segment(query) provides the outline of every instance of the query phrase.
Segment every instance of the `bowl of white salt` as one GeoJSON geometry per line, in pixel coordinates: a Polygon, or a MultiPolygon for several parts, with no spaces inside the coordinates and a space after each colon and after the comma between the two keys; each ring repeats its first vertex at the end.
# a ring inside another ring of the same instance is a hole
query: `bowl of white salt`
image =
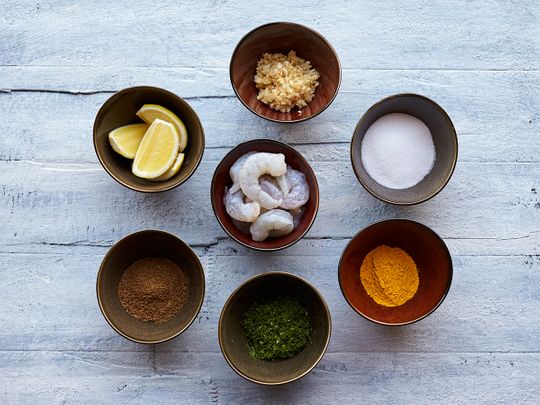
{"type": "Polygon", "coordinates": [[[452,122],[446,112],[438,104],[424,96],[413,94],[398,94],[386,98],[378,102],[368,109],[358,122],[351,141],[351,158],[354,172],[365,189],[374,196],[387,203],[399,205],[411,205],[423,202],[433,197],[443,189],[450,179],[457,161],[458,149],[457,135],[452,122]]]}

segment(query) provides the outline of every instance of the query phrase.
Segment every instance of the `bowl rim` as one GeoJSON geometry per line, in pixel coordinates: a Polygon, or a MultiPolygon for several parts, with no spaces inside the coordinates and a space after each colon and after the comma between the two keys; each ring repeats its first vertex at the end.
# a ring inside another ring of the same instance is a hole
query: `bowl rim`
{"type": "Polygon", "coordinates": [[[442,303],[448,295],[452,283],[453,275],[453,263],[451,255],[447,246],[443,239],[434,231],[428,226],[413,220],[401,218],[394,218],[375,222],[363,228],[354,235],[347,244],[342,253],[338,265],[338,281],[341,292],[346,301],[353,310],[367,320],[379,325],[389,326],[394,327],[407,325],[415,323],[425,318],[433,313],[442,303]],[[354,306],[345,292],[341,280],[342,264],[345,252],[357,237],[362,233],[373,227],[387,222],[406,222],[423,228],[432,233],[444,248],[449,262],[449,278],[445,289],[440,299],[432,309],[431,309],[425,314],[417,318],[407,322],[391,323],[377,320],[368,316],[359,310],[354,306]]]}
{"type": "Polygon", "coordinates": [[[169,232],[156,229],[147,229],[131,233],[123,237],[111,246],[101,261],[96,280],[96,294],[99,307],[103,316],[109,325],[120,335],[133,342],[143,344],[157,344],[165,342],[177,337],[188,329],[198,316],[203,305],[206,291],[206,283],[204,269],[196,252],[185,242],[177,236],[169,232]],[[104,264],[107,258],[109,258],[115,247],[116,247],[130,237],[136,237],[146,233],[152,233],[164,235],[172,238],[179,242],[189,249],[197,260],[199,272],[202,282],[202,293],[196,310],[191,320],[181,330],[166,338],[155,340],[142,340],[131,337],[118,328],[111,320],[107,314],[102,302],[101,295],[99,289],[101,278],[104,271],[104,264]]]}
{"type": "Polygon", "coordinates": [[[400,93],[388,96],[378,101],[367,109],[356,124],[350,144],[350,159],[353,167],[353,171],[358,180],[365,190],[369,192],[374,197],[386,203],[398,206],[404,206],[415,205],[429,200],[434,197],[442,191],[448,183],[454,172],[458,159],[459,147],[457,134],[454,125],[447,112],[437,103],[426,96],[415,93],[400,93]],[[369,112],[380,105],[390,100],[403,97],[416,97],[424,100],[430,103],[441,113],[443,117],[448,123],[453,136],[452,139],[455,145],[455,152],[453,158],[452,166],[441,186],[428,195],[427,197],[408,202],[398,202],[382,197],[368,187],[362,180],[358,172],[358,166],[362,166],[362,162],[356,162],[353,158],[353,140],[360,135],[358,135],[359,126],[364,120],[369,112]]]}
{"type": "Polygon", "coordinates": [[[339,57],[335,49],[325,37],[317,31],[304,25],[292,22],[284,21],[277,21],[268,23],[255,27],[245,34],[244,34],[235,47],[231,56],[229,67],[229,76],[232,88],[238,100],[251,112],[257,116],[272,122],[287,124],[299,123],[308,120],[317,116],[327,109],[332,104],[339,92],[342,80],[342,69],[339,57]],[[267,117],[254,111],[241,97],[234,84],[233,75],[233,62],[240,46],[250,35],[259,30],[273,25],[280,25],[295,26],[309,31],[319,37],[331,50],[336,59],[338,67],[338,80],[335,92],[322,109],[316,113],[309,116],[293,120],[283,120],[267,117]]]}
{"type": "Polygon", "coordinates": [[[283,142],[266,138],[259,138],[240,143],[226,153],[216,167],[213,174],[210,186],[211,203],[214,215],[220,225],[227,235],[241,245],[254,250],[268,252],[281,250],[289,247],[295,244],[303,238],[309,231],[313,225],[318,215],[320,194],[317,178],[313,169],[305,157],[293,147],[283,142]],[[298,236],[299,237],[285,245],[273,248],[256,247],[243,242],[238,239],[228,230],[219,217],[216,210],[216,206],[217,202],[213,192],[217,178],[217,173],[218,169],[225,159],[228,156],[237,149],[245,145],[251,144],[255,144],[262,141],[272,143],[273,143],[291,151],[300,157],[304,162],[312,171],[315,185],[315,192],[316,196],[315,203],[315,212],[304,232],[298,236]]]}
{"type": "Polygon", "coordinates": [[[186,100],[174,93],[166,89],[154,86],[144,85],[138,85],[124,88],[112,94],[101,106],[95,116],[93,127],[93,143],[95,152],[102,167],[113,179],[123,186],[134,191],[145,193],[159,193],[171,190],[187,181],[195,172],[198,168],[202,160],[205,149],[205,135],[204,128],[195,110],[189,104],[186,100]],[[122,94],[132,91],[139,91],[141,90],[157,90],[166,93],[171,96],[178,99],[186,108],[192,112],[197,125],[201,130],[201,149],[196,158],[196,163],[192,170],[187,173],[186,177],[166,187],[160,189],[154,190],[129,184],[118,178],[110,169],[98,150],[96,142],[97,134],[97,118],[104,113],[107,108],[112,104],[113,100],[122,94]]]}
{"type": "Polygon", "coordinates": [[[286,384],[297,380],[308,374],[315,368],[325,355],[331,338],[332,330],[332,323],[331,314],[328,305],[320,292],[309,282],[305,279],[293,273],[282,271],[271,271],[258,274],[246,280],[239,286],[232,291],[223,305],[218,322],[218,339],[221,352],[229,366],[240,376],[249,381],[260,385],[273,386],[286,384]],[[276,275],[295,279],[301,282],[314,292],[319,299],[327,316],[328,322],[328,331],[323,349],[314,363],[298,376],[283,381],[275,382],[262,382],[245,374],[237,368],[226,354],[222,340],[223,319],[226,308],[231,304],[232,300],[241,290],[254,281],[263,278],[276,275]]]}

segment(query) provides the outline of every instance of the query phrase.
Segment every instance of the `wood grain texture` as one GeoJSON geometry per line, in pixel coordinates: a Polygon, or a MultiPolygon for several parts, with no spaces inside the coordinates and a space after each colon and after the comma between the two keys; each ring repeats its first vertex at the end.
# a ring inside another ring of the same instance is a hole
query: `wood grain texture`
{"type": "Polygon", "coordinates": [[[455,403],[540,404],[540,3],[536,1],[334,1],[258,2],[221,0],[140,2],[3,0],[0,16],[0,214],[4,232],[0,233],[0,372],[0,403],[189,403],[197,404],[262,403],[455,403]],[[327,355],[309,376],[284,387],[259,387],[240,378],[225,364],[217,340],[217,324],[221,308],[229,294],[248,277],[270,270],[288,270],[311,281],[326,298],[333,317],[333,334],[327,355]],[[201,312],[191,328],[178,338],[157,346],[137,345],[115,334],[100,314],[95,295],[96,270],[109,247],[125,234],[145,228],[167,229],[193,245],[205,268],[208,292],[201,312]],[[443,237],[453,255],[454,275],[449,295],[437,311],[419,323],[399,328],[380,327],[358,317],[342,298],[337,279],[338,260],[350,237],[372,222],[394,217],[409,218],[427,224],[443,237]],[[218,162],[237,143],[265,136],[292,144],[307,158],[317,175],[321,192],[320,211],[313,227],[304,240],[283,251],[268,253],[249,251],[228,238],[215,220],[209,200],[210,179],[218,162]],[[400,92],[416,92],[432,98],[448,112],[459,135],[459,161],[451,182],[437,197],[416,207],[394,207],[381,203],[364,191],[354,176],[348,156],[353,129],[363,112],[381,98],[400,92]],[[173,191],[157,195],[141,195],[116,184],[99,166],[91,141],[93,120],[101,104],[118,89],[145,84],[164,87],[186,98],[200,116],[206,132],[207,148],[200,168],[189,181],[173,191]],[[228,64],[234,46],[247,31],[269,21],[299,21],[321,32],[335,47],[344,69],[340,93],[329,109],[311,121],[294,125],[279,125],[258,119],[237,101],[229,83],[228,64]]]}

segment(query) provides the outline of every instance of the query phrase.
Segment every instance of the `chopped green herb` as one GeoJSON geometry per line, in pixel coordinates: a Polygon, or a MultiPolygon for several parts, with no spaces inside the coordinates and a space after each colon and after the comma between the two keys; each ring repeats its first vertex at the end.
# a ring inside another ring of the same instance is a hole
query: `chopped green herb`
{"type": "Polygon", "coordinates": [[[251,356],[264,360],[290,359],[306,346],[310,339],[310,325],[308,312],[298,301],[285,297],[279,297],[274,299],[253,304],[244,315],[243,322],[243,327],[249,342],[249,349],[251,356]]]}

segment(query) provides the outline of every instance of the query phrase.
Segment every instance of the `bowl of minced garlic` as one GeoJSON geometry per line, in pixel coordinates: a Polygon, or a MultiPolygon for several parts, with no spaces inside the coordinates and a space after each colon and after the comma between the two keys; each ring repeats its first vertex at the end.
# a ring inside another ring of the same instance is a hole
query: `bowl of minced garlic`
{"type": "Polygon", "coordinates": [[[426,226],[413,221],[401,219],[394,219],[376,223],[365,228],[352,238],[342,254],[339,266],[339,282],[344,297],[354,310],[367,319],[383,325],[403,325],[413,323],[429,315],[442,303],[450,288],[453,270],[451,256],[443,240],[432,230],[426,226]]]}
{"type": "Polygon", "coordinates": [[[276,22],[257,27],[245,35],[239,42],[232,55],[229,70],[232,87],[241,102],[252,112],[260,117],[274,122],[287,123],[303,121],[316,116],[326,109],[336,97],[341,81],[341,69],[339,60],[335,50],[321,34],[303,25],[287,22],[276,22]]]}

